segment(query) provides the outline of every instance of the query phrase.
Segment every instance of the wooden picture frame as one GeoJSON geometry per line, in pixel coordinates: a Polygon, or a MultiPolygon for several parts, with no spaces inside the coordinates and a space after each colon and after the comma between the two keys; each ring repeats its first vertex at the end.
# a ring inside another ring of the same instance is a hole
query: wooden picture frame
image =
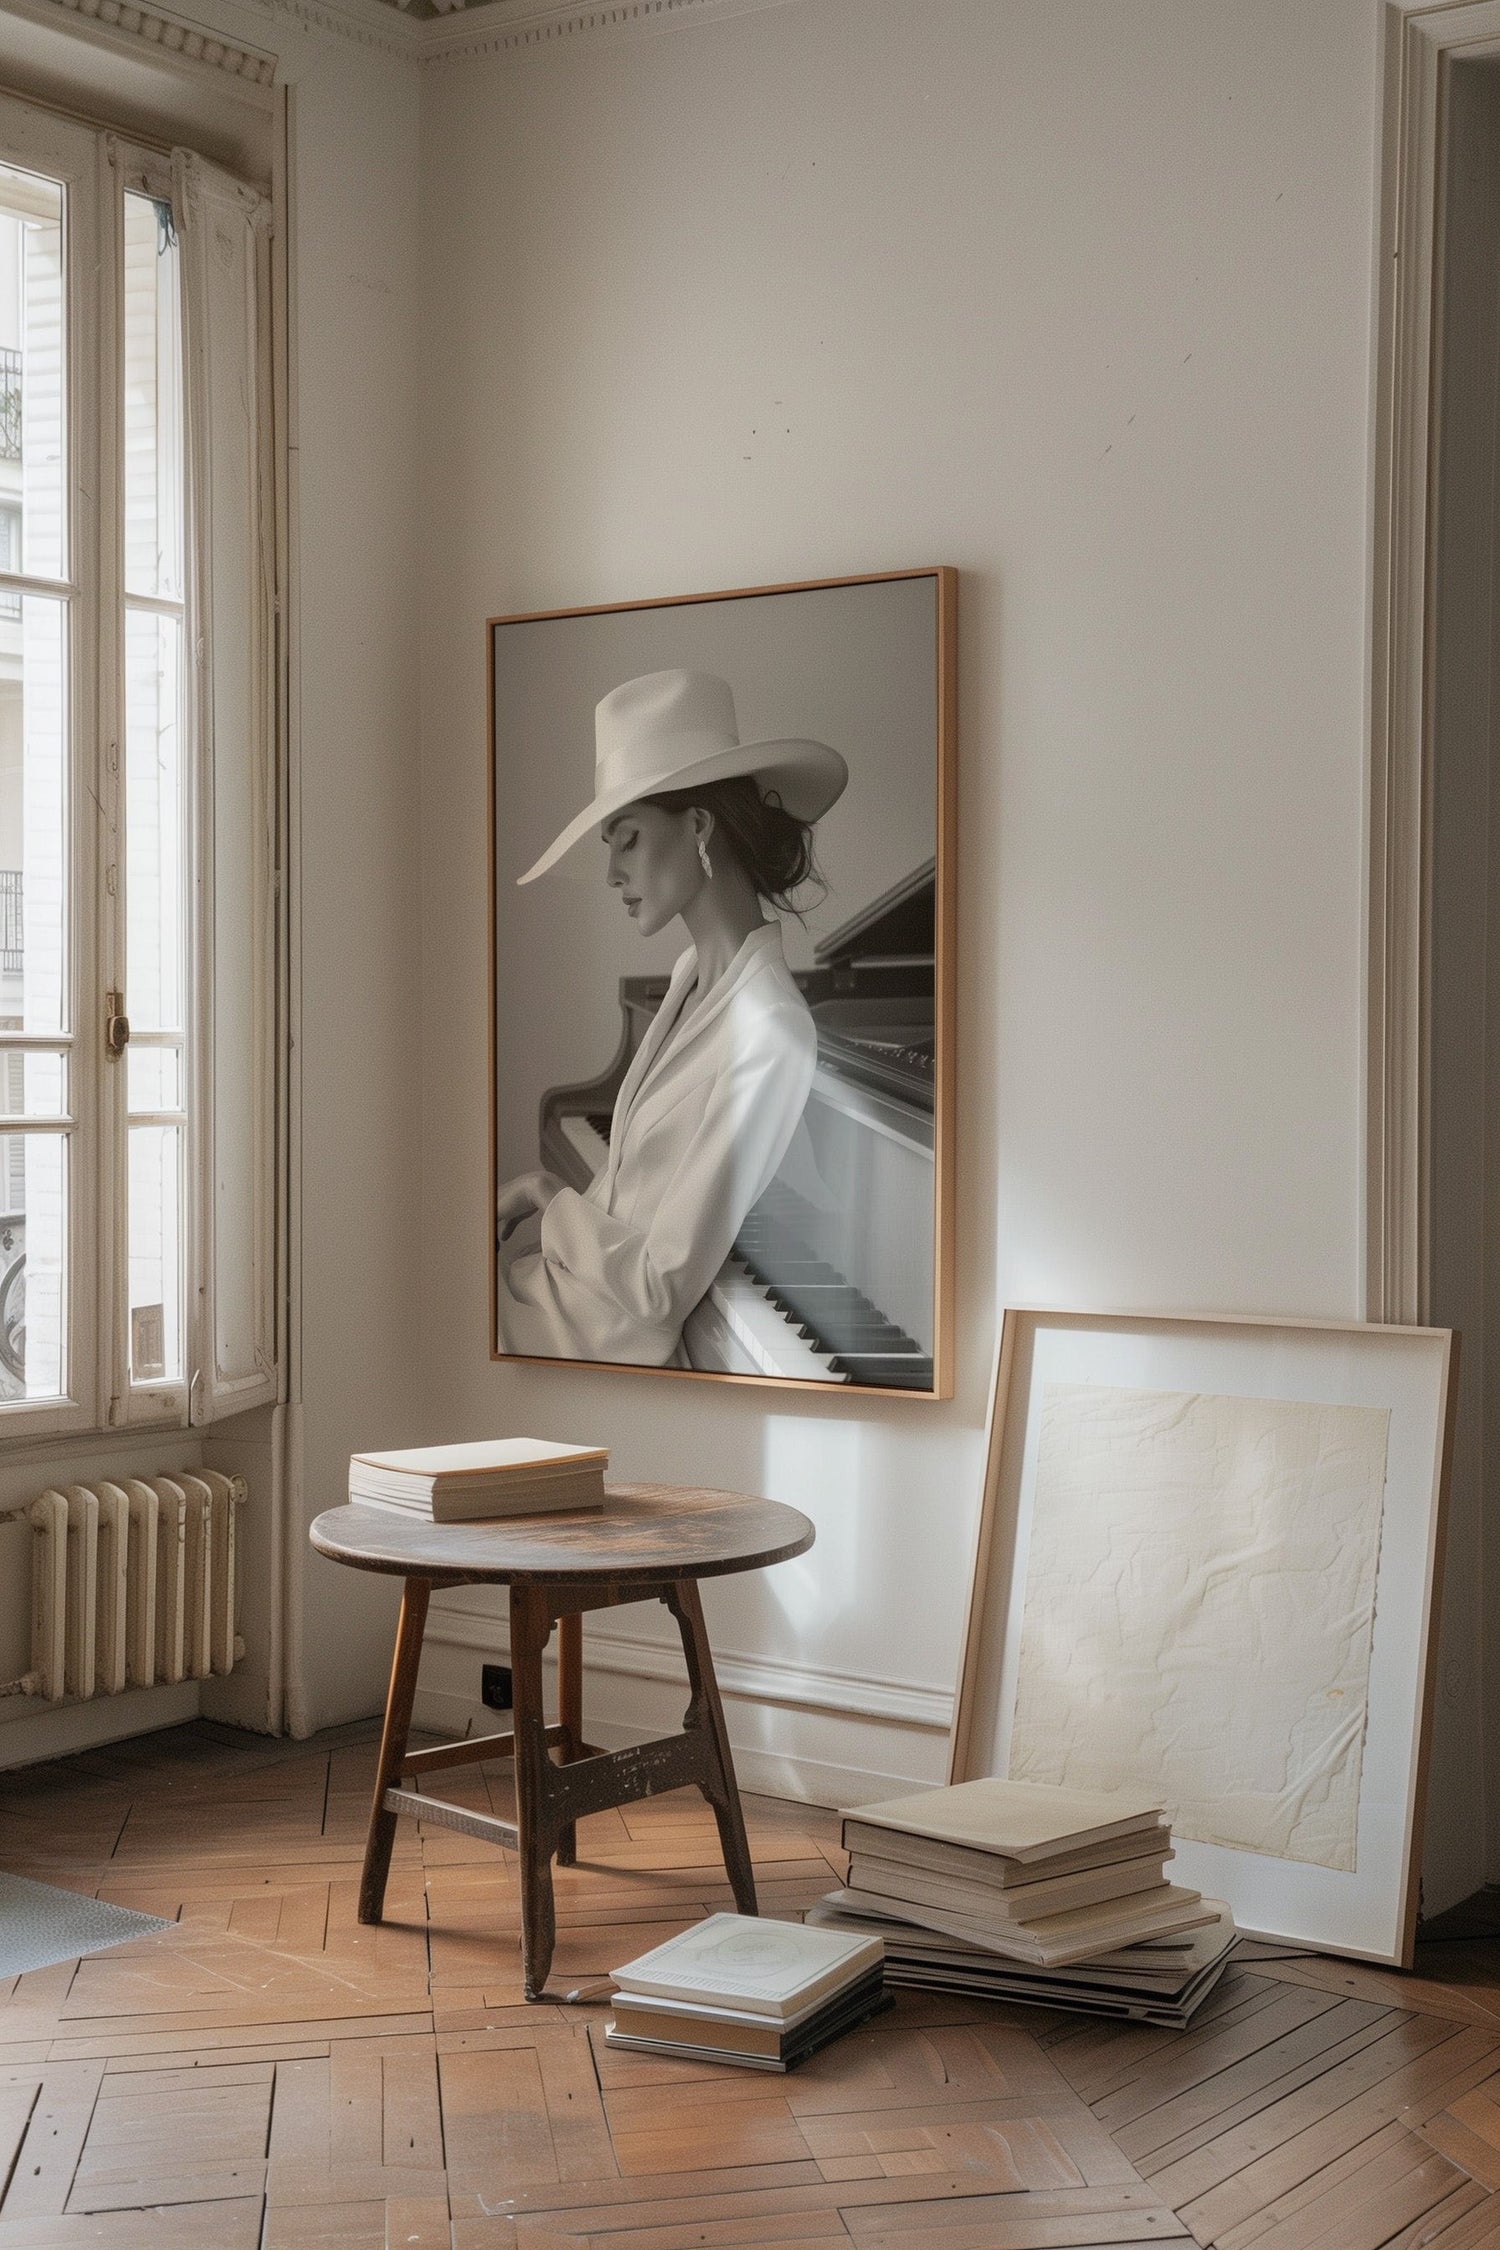
{"type": "MultiPolygon", "coordinates": [[[[1343,1485],[1321,1465],[1350,1431],[1359,1445],[1380,1434],[1368,1415],[1385,1416],[1377,1472],[1364,1480],[1369,1565],[1361,1727],[1354,1701],[1344,1706],[1345,1749],[1336,1751],[1335,1686],[1305,1724],[1328,1729],[1327,1766],[1309,1799],[1320,1810],[1341,1793],[1348,1833],[1345,1863],[1325,1849],[1310,1862],[1305,1842],[1243,1847],[1227,1809],[1209,1807],[1219,1838],[1174,1830],[1173,1879],[1228,1902],[1243,1929],[1357,1958],[1410,1968],[1415,1940],[1458,1347],[1450,1330],[1257,1317],[1137,1315],[1014,1307],[1004,1317],[991,1402],[986,1473],[950,1748],[949,1781],[995,1774],[1078,1781],[1123,1737],[1134,1747],[1111,1762],[1120,1786],[1160,1788],[1173,1814],[1173,1785],[1207,1766],[1191,1762],[1193,1728],[1211,1729],[1216,1696],[1232,1706],[1248,1747],[1229,1752],[1222,1727],[1207,1754],[1239,1774],[1263,1746],[1286,1778],[1311,1736],[1284,1732],[1273,1691],[1288,1675],[1266,1642],[1266,1676],[1233,1663],[1233,1643],[1207,1630],[1200,1586],[1232,1606],[1218,1615],[1274,1614],[1271,1551],[1244,1532],[1250,1563],[1223,1551],[1220,1579],[1196,1575],[1182,1549],[1184,1627],[1120,1642],[1141,1659],[1136,1678],[1098,1625],[1097,1594],[1127,1636],[1155,1605],[1145,1588],[1161,1583],[1160,1559],[1131,1530],[1139,1514],[1196,1526],[1210,1545],[1219,1494],[1177,1476],[1185,1405],[1278,1452],[1252,1456],[1251,1482],[1286,1464],[1288,1417],[1315,1416],[1320,1474],[1297,1503],[1297,1522],[1317,1530],[1330,1491],[1358,1495],[1359,1480],[1342,1456],[1343,1485]],[[1170,1725],[1131,1726],[1135,1697],[1156,1695],[1147,1649],[1174,1692],[1170,1725]],[[1140,1435],[1134,1454],[1111,1447],[1124,1416],[1140,1435]],[[1093,1432],[1082,1449],[1068,1450],[1079,1427],[1093,1432]],[[1202,1630],[1210,1648],[1186,1646],[1202,1630]],[[1069,1575],[1083,1591],[1059,1593],[1069,1575]]],[[[1281,1641],[1321,1663],[1324,1648],[1297,1614],[1281,1641]]],[[[1340,1624],[1357,1656],[1356,1610],[1344,1608],[1340,1624]]],[[[1315,1571],[1292,1582],[1317,1594],[1315,1571]]]]}
{"type": "Polygon", "coordinates": [[[806,1392],[941,1400],[952,1397],[957,571],[945,566],[489,618],[487,625],[490,1038],[490,1212],[502,1209],[511,1232],[490,1256],[490,1357],[779,1386],[806,1392]],[[818,1033],[812,1087],[769,1182],[750,1163],[720,1168],[757,1186],[743,1220],[733,1193],[703,1199],[712,1223],[691,1271],[708,1270],[710,1283],[685,1310],[667,1293],[658,1325],[626,1317],[646,1296],[627,1274],[617,1318],[612,1277],[575,1261],[604,1223],[580,1204],[612,1204],[625,1122],[685,1028],[650,1046],[655,1011],[681,1002],[670,968],[687,946],[682,919],[647,931],[646,955],[609,892],[599,826],[551,859],[543,848],[613,801],[605,790],[606,713],[652,678],[722,688],[746,749],[836,750],[848,769],[848,785],[812,831],[828,888],[795,893],[807,920],[782,922],[787,968],[818,1033]],[[558,1180],[573,1193],[552,1212],[540,1203],[558,1180]],[[625,1081],[644,1042],[645,1084],[625,1081]]]}

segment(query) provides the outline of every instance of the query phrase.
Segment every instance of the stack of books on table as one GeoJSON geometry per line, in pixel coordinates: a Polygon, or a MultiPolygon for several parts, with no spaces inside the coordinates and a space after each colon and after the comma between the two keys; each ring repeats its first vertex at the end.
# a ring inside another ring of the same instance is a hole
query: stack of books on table
{"type": "Polygon", "coordinates": [[[348,1499],[444,1523],[603,1507],[608,1451],[522,1437],[352,1456],[349,1471],[348,1499]]]}
{"type": "Polygon", "coordinates": [[[718,1913],[611,1973],[617,1988],[604,2040],[614,2048],[784,2072],[892,2003],[883,1981],[883,1946],[880,1934],[718,1913]]]}
{"type": "Polygon", "coordinates": [[[850,1857],[848,1884],[811,1910],[814,1926],[885,1937],[889,1980],[1175,2022],[1185,2021],[1223,1972],[1236,1936],[1228,1908],[1166,1880],[1172,1837],[1159,1804],[1115,1794],[987,1779],[862,1807],[844,1817],[843,1840],[850,1857]]]}

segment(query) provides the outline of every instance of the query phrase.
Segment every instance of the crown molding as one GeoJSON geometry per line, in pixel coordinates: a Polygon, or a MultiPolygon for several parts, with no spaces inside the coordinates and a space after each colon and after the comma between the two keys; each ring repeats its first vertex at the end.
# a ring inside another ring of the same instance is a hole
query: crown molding
{"type": "Polygon", "coordinates": [[[143,0],[28,0],[5,0],[5,11],[45,25],[68,17],[91,36],[130,50],[139,45],[178,63],[223,74],[245,86],[270,88],[275,80],[279,60],[274,53],[226,37],[212,29],[143,0]]]}
{"type": "Polygon", "coordinates": [[[300,29],[334,35],[366,48],[412,62],[421,59],[424,32],[430,26],[382,0],[250,0],[250,4],[265,14],[286,21],[300,29]]]}
{"type": "MultiPolygon", "coordinates": [[[[363,47],[421,64],[563,52],[590,41],[645,36],[792,4],[792,0],[574,0],[488,0],[486,4],[425,19],[413,19],[387,0],[248,0],[258,13],[305,30],[347,39],[363,47]]],[[[278,55],[234,40],[146,0],[0,0],[0,7],[46,20],[68,15],[92,31],[141,45],[256,86],[270,88],[277,76],[278,55]]]]}
{"type": "Polygon", "coordinates": [[[495,57],[515,59],[542,52],[559,52],[593,40],[657,34],[682,27],[792,4],[792,0],[596,0],[591,6],[575,0],[488,0],[488,4],[456,11],[420,22],[417,52],[423,64],[495,57]]]}

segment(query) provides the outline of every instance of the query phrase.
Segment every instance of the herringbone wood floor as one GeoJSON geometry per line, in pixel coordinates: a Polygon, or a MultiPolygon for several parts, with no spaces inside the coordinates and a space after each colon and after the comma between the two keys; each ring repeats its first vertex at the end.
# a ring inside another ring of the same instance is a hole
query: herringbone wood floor
{"type": "MultiPolygon", "coordinates": [[[[690,2250],[775,2244],[778,2250],[1030,2250],[1162,2241],[1262,2250],[1478,2250],[1500,2234],[1500,1967],[1493,1948],[1433,1947],[1415,1979],[1307,1957],[1257,1957],[1234,1969],[1186,2035],[914,1995],[787,2078],[608,2053],[600,2041],[604,2006],[528,2007],[520,1999],[514,1870],[492,1847],[402,1823],[384,1929],[359,1928],[354,1899],[374,1747],[367,1729],[291,1746],[196,1725],[0,1780],[0,1865],[174,1919],[164,1936],[0,1985],[0,2250],[396,2250],[690,2250]]],[[[709,1908],[729,1904],[711,1821],[695,1799],[680,1794],[584,1823],[578,1869],[558,1874],[561,1934],[553,1986],[585,1982],[709,1908]]],[[[834,1816],[761,1799],[746,1806],[764,1910],[795,1912],[841,1873],[834,1816]]],[[[505,1767],[445,1782],[482,1809],[508,1810],[505,1767]]]]}

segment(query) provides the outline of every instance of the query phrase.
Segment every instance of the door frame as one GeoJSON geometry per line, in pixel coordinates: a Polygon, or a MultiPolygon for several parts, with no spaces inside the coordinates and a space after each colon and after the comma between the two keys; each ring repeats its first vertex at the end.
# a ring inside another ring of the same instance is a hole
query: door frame
{"type": "Polygon", "coordinates": [[[1448,75],[1455,60],[1500,56],[1500,0],[1386,0],[1372,500],[1371,688],[1368,829],[1364,1311],[1372,1322],[1424,1322],[1429,1318],[1431,1246],[1431,997],[1434,541],[1436,438],[1435,363],[1441,328],[1441,176],[1448,75]]]}

